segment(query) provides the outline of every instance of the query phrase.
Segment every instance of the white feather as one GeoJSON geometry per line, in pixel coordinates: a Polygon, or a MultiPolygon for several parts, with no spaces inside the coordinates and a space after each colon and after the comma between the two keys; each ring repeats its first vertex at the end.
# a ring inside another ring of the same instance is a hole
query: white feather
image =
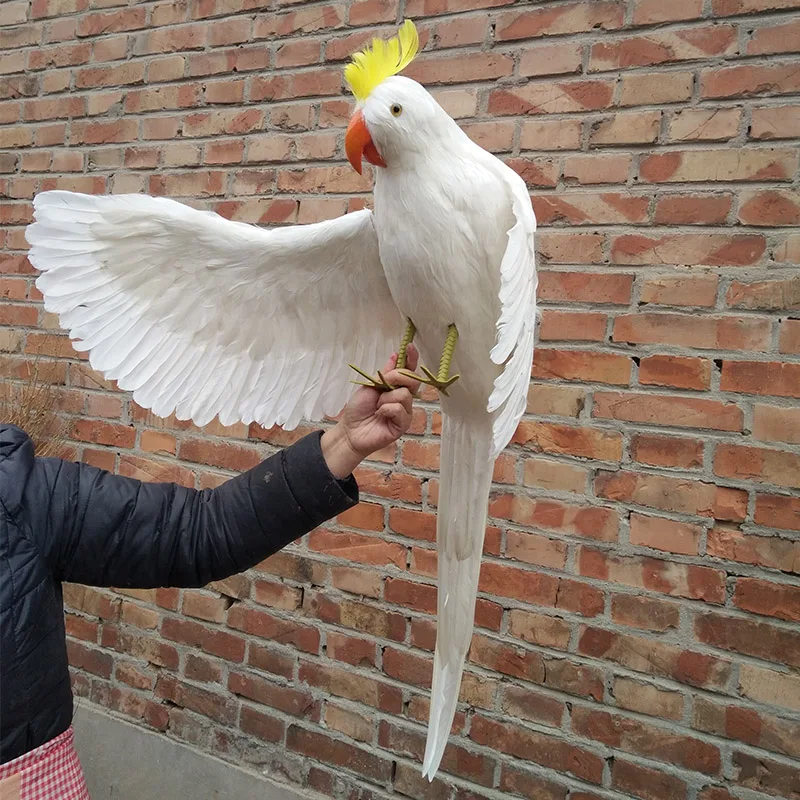
{"type": "Polygon", "coordinates": [[[93,196],[53,190],[34,199],[35,221],[26,231],[32,264],[42,272],[37,281],[47,310],[57,313],[79,348],[89,351],[89,364],[133,393],[136,401],[164,417],[174,411],[202,426],[221,413],[227,422],[247,418],[268,427],[277,424],[295,428],[302,418],[313,420],[340,411],[351,391],[347,363],[353,352],[370,356],[358,366],[373,371],[396,345],[403,321],[389,293],[379,257],[371,212],[361,211],[319,224],[266,230],[226,220],[210,211],[199,211],[172,200],[141,195],[93,196]]]}

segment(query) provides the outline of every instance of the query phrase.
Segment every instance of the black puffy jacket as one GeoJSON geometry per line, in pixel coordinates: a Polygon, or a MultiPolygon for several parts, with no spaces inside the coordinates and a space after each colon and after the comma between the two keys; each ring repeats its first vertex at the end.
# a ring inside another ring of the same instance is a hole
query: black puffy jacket
{"type": "Polygon", "coordinates": [[[352,477],[340,482],[331,475],[321,453],[319,433],[313,434],[214,490],[197,491],[170,484],[149,484],[105,472],[90,466],[53,459],[35,458],[31,439],[17,427],[0,424],[0,763],[5,763],[57,736],[72,724],[72,700],[66,650],[61,581],[71,581],[90,585],[147,588],[163,586],[194,587],[243,571],[358,501],[358,489],[352,477]]]}

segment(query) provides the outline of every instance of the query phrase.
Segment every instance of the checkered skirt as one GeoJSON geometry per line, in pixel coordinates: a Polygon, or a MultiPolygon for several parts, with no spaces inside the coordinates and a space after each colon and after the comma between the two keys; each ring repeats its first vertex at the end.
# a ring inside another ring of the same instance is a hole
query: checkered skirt
{"type": "Polygon", "coordinates": [[[37,748],[5,764],[0,765],[0,800],[90,800],[80,762],[74,746],[74,732],[71,726],[68,730],[37,748]]]}

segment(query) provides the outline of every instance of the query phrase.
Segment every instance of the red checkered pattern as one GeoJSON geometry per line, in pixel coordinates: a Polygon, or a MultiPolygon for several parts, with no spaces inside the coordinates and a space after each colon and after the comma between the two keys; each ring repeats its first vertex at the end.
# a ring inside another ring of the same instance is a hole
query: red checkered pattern
{"type": "Polygon", "coordinates": [[[41,746],[7,763],[0,766],[0,800],[90,800],[79,759],[74,746],[74,733],[71,727],[63,733],[41,746]]]}

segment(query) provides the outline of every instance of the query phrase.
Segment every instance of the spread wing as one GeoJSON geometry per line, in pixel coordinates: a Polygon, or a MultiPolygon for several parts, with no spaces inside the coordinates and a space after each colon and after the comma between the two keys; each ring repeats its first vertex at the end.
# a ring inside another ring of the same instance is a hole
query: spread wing
{"type": "Polygon", "coordinates": [[[301,419],[314,420],[340,412],[351,391],[348,360],[368,370],[378,368],[402,334],[402,318],[391,297],[380,260],[371,212],[365,210],[317,224],[267,230],[226,220],[213,212],[196,210],[172,200],[141,195],[93,196],[53,190],[35,197],[35,221],[26,231],[32,264],[43,273],[36,279],[47,310],[56,313],[80,350],[88,351],[91,366],[133,393],[136,402],[163,417],[173,412],[202,426],[218,415],[223,425],[241,421],[294,428],[301,419]]]}
{"type": "Polygon", "coordinates": [[[500,290],[501,312],[497,324],[497,341],[491,352],[492,362],[504,365],[504,371],[496,378],[487,411],[498,412],[493,424],[493,450],[495,457],[508,444],[526,407],[534,346],[537,277],[535,263],[534,235],[536,228],[536,220],[525,183],[516,173],[497,159],[492,159],[493,164],[506,185],[512,205],[515,223],[508,233],[508,243],[501,265],[501,283],[500,290]]]}

